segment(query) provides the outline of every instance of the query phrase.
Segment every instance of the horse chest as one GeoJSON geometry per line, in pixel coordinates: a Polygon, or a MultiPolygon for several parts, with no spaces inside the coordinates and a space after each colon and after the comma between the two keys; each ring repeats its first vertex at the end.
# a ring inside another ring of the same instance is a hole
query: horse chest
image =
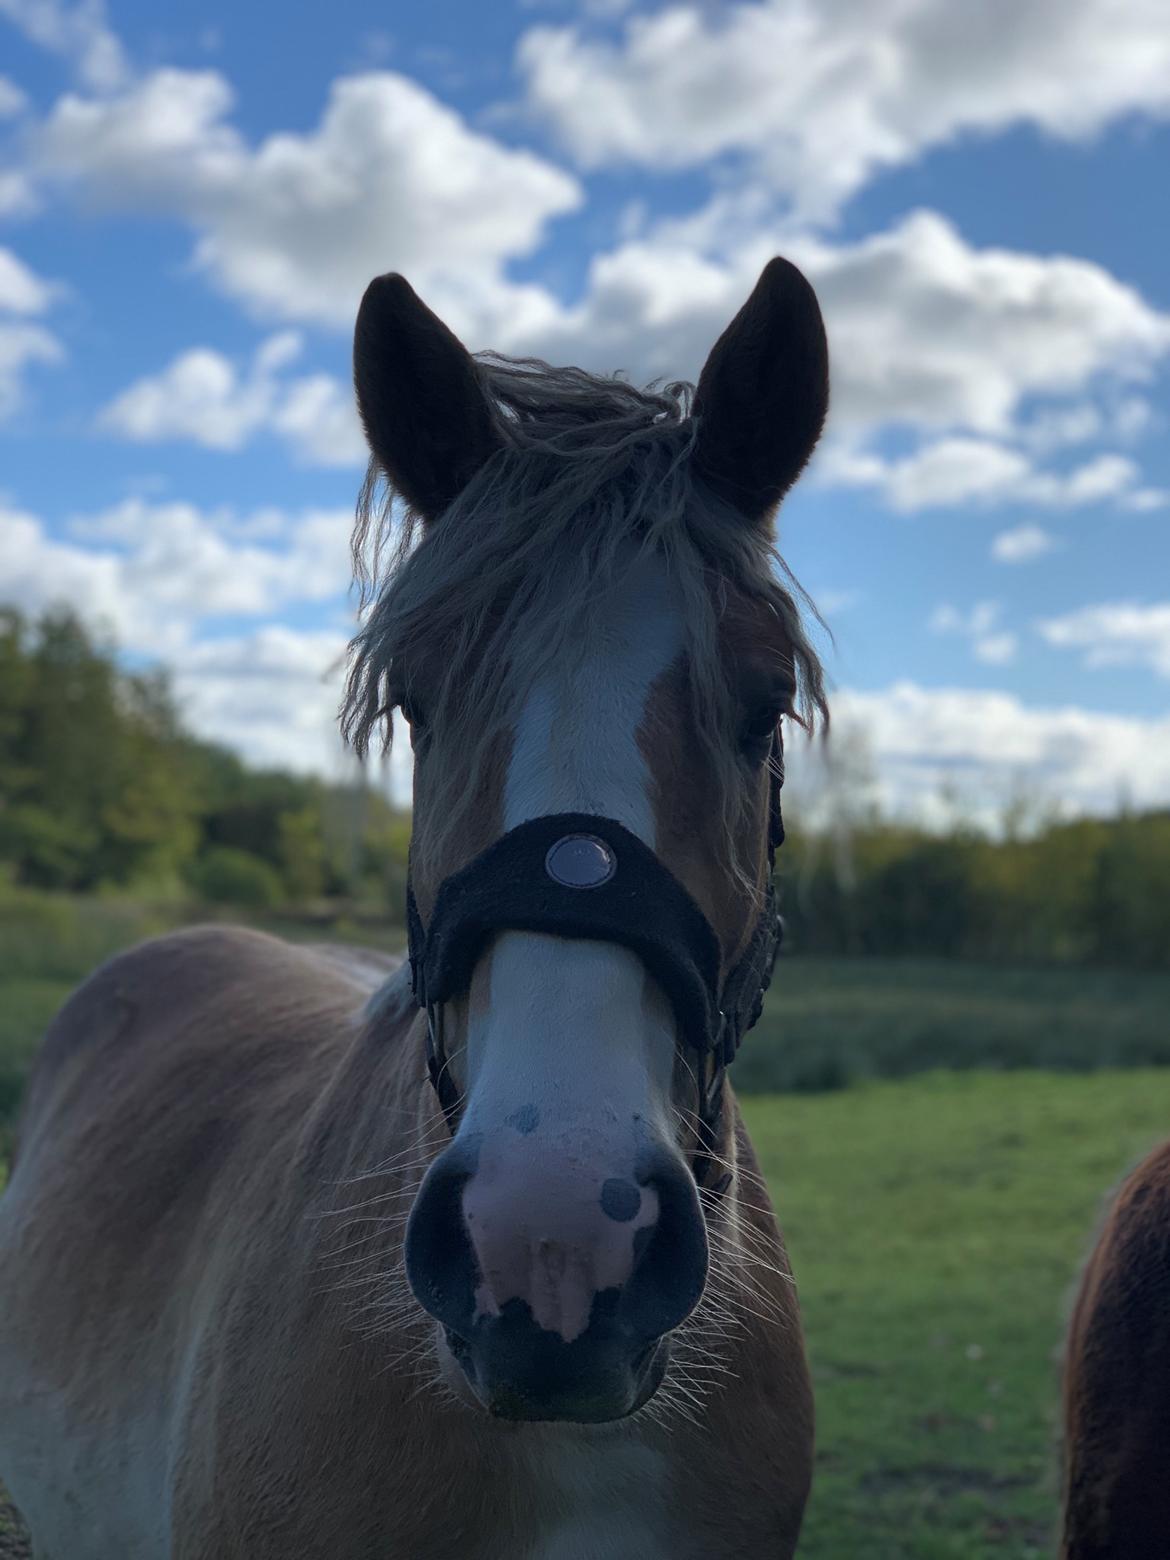
{"type": "Polygon", "coordinates": [[[529,1457],[527,1473],[532,1482],[531,1529],[524,1560],[665,1560],[678,1552],[670,1541],[667,1497],[668,1467],[664,1454],[630,1436],[587,1436],[572,1432],[552,1436],[529,1457]]]}

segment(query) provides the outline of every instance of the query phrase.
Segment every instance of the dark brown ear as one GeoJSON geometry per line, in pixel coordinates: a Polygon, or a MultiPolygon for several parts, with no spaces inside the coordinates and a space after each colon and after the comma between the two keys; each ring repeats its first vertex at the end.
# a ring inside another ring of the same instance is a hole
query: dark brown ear
{"type": "Polygon", "coordinates": [[[396,490],[426,519],[433,520],[446,509],[501,443],[472,357],[446,325],[426,307],[403,277],[393,273],[376,278],[367,288],[358,311],[354,341],[354,380],[359,410],[370,449],[396,490]]]}
{"type": "Polygon", "coordinates": [[[796,267],[778,256],[767,264],[751,296],[713,348],[700,377],[692,410],[699,423],[693,459],[696,473],[723,498],[753,522],[764,523],[803,469],[820,435],[828,405],[828,349],[822,317],[813,289],[796,267]]]}

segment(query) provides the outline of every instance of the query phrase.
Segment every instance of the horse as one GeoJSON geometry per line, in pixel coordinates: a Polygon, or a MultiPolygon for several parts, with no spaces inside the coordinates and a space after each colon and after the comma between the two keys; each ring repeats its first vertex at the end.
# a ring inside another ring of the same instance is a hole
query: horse
{"type": "Polygon", "coordinates": [[[1064,1516],[1061,1554],[1064,1560],[1163,1560],[1170,1551],[1170,1177],[1170,1141],[1150,1153],[1124,1181],[1108,1213],[1081,1278],[1069,1330],[1063,1385],[1064,1516]]]}
{"type": "Polygon", "coordinates": [[[326,1560],[708,1560],[793,1555],[810,1484],[814,1414],[796,1296],[784,1242],[725,1068],[759,1012],[779,930],[771,889],[785,717],[810,728],[826,718],[823,676],[801,618],[806,601],[774,549],[773,514],[818,441],[829,399],[826,335],[812,287],[777,257],[711,351],[697,384],[651,385],[468,350],[397,274],[375,278],[361,301],[354,336],[355,397],[372,454],[353,539],[364,599],[342,709],[343,732],[362,755],[406,721],[416,765],[406,959],[304,945],[218,924],[178,930],[113,957],[70,996],[43,1040],[23,1105],[13,1172],[0,1204],[0,1470],[44,1560],[326,1560]]]}

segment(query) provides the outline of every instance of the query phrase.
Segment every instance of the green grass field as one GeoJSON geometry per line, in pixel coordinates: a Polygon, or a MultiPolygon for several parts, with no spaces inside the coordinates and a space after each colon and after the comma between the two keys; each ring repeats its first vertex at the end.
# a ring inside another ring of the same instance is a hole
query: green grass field
{"type": "Polygon", "coordinates": [[[1058,1499],[1056,1449],[1059,1351],[1072,1288],[1109,1190],[1133,1162],[1170,1131],[1170,1072],[1141,1070],[1082,1076],[1023,1071],[1007,1074],[932,1074],[820,1096],[755,1098],[746,1102],[747,1115],[784,1226],[800,1293],[818,1401],[817,1480],[800,1554],[822,1560],[1019,1559],[1052,1553],[1058,1499]]]}
{"type": "MultiPolygon", "coordinates": [[[[1071,1288],[1107,1193],[1130,1164],[1170,1130],[1170,1072],[1139,1064],[1170,1061],[1170,977],[902,963],[793,960],[782,967],[763,1024],[747,1041],[737,1068],[739,1087],[789,1089],[746,1099],[749,1121],[787,1234],[804,1310],[819,1416],[817,1481],[801,1554],[819,1560],[1016,1560],[1052,1553],[1055,1516],[1058,1354],[1071,1288]]],[[[0,1157],[35,1041],[57,1004],[86,970],[117,947],[165,924],[167,918],[130,907],[44,903],[0,916],[0,1157]]],[[[0,1503],[0,1557],[24,1555],[18,1541],[0,1503]]]]}

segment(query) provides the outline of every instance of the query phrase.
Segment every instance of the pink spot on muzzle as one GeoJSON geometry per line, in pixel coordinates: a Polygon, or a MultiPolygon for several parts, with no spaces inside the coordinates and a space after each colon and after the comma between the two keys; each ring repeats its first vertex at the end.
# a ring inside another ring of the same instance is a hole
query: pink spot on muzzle
{"type": "Polygon", "coordinates": [[[497,1316],[512,1299],[525,1302],[538,1326],[570,1344],[587,1330],[597,1294],[623,1288],[632,1276],[645,1239],[638,1232],[654,1228],[659,1218],[659,1196],[652,1184],[637,1188],[631,1180],[618,1220],[613,1216],[614,1184],[622,1180],[604,1168],[575,1162],[571,1156],[533,1155],[528,1143],[513,1145],[484,1144],[475,1175],[467,1181],[462,1194],[463,1213],[478,1267],[475,1295],[476,1321],[497,1316]],[[633,1194],[641,1192],[635,1212],[633,1194]]]}

